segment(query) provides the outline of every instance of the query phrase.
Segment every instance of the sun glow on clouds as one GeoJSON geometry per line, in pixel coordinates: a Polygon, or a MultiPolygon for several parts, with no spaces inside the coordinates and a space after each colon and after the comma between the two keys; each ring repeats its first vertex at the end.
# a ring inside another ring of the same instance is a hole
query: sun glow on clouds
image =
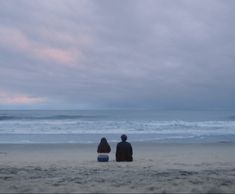
{"type": "Polygon", "coordinates": [[[61,63],[65,64],[69,64],[74,62],[75,61],[72,53],[58,49],[52,48],[46,48],[40,49],[42,48],[36,48],[35,50],[35,54],[43,59],[47,59],[61,63]]]}
{"type": "Polygon", "coordinates": [[[22,94],[12,94],[5,92],[1,92],[0,90],[0,104],[7,104],[18,105],[31,104],[35,104],[42,103],[47,101],[46,98],[36,97],[32,97],[22,94]]]}
{"type": "Polygon", "coordinates": [[[38,42],[30,40],[23,32],[18,29],[13,28],[1,27],[0,28],[0,44],[6,48],[10,49],[28,56],[36,58],[43,61],[48,60],[53,62],[70,66],[71,65],[77,61],[81,56],[79,49],[64,49],[50,46],[45,43],[38,42]]]}

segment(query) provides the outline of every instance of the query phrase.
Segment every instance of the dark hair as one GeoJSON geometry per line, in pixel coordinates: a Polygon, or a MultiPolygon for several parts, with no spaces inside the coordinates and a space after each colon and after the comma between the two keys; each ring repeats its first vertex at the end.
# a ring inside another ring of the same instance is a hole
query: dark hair
{"type": "Polygon", "coordinates": [[[127,136],[124,134],[122,136],[121,134],[121,139],[124,143],[127,139],[127,136]]]}
{"type": "Polygon", "coordinates": [[[102,137],[98,146],[97,151],[99,153],[109,153],[111,150],[110,145],[108,143],[106,138],[104,136],[103,139],[102,137]]]}

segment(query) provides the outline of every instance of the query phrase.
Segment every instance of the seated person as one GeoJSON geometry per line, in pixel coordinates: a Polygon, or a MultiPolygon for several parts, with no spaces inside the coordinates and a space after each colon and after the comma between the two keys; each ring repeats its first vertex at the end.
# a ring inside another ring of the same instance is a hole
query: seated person
{"type": "Polygon", "coordinates": [[[133,152],[132,147],[130,143],[126,142],[127,138],[127,136],[123,134],[121,137],[122,142],[118,143],[116,149],[116,160],[117,162],[124,161],[133,161],[133,156],[132,158],[133,152]]]}
{"type": "Polygon", "coordinates": [[[97,149],[98,156],[97,159],[98,162],[107,162],[109,161],[109,157],[108,153],[110,153],[111,149],[109,144],[108,143],[106,138],[104,137],[102,137],[97,149]]]}

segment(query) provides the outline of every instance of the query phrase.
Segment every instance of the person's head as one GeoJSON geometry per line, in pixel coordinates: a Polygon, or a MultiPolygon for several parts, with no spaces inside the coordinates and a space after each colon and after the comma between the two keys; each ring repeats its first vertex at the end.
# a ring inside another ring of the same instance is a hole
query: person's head
{"type": "Polygon", "coordinates": [[[122,137],[121,138],[122,142],[126,142],[127,138],[128,137],[124,134],[120,136],[122,137]]]}
{"type": "Polygon", "coordinates": [[[103,143],[107,143],[107,139],[104,137],[102,137],[100,143],[105,144],[103,143]]]}

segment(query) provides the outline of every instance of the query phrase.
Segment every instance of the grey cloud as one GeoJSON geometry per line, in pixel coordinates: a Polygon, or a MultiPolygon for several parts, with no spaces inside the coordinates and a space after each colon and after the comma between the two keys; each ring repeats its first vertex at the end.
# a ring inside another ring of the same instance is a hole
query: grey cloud
{"type": "MultiPolygon", "coordinates": [[[[0,67],[0,73],[1,79],[0,90],[26,94],[32,96],[44,97],[48,99],[46,105],[39,105],[45,107],[61,106],[78,108],[83,107],[123,108],[127,107],[144,108],[165,108],[170,109],[189,108],[234,108],[235,90],[234,44],[235,39],[234,14],[235,1],[208,0],[200,1],[177,0],[137,1],[132,0],[124,1],[75,1],[71,0],[65,1],[61,0],[55,1],[33,1],[20,0],[16,1],[0,1],[0,27],[19,30],[33,46],[39,47],[41,52],[45,49],[52,49],[48,61],[27,50],[23,52],[5,44],[0,45],[1,56],[0,67]],[[66,60],[61,63],[53,59],[57,53],[70,52],[73,58],[70,65],[66,60]]],[[[44,51],[42,56],[48,56],[44,51]]]]}

